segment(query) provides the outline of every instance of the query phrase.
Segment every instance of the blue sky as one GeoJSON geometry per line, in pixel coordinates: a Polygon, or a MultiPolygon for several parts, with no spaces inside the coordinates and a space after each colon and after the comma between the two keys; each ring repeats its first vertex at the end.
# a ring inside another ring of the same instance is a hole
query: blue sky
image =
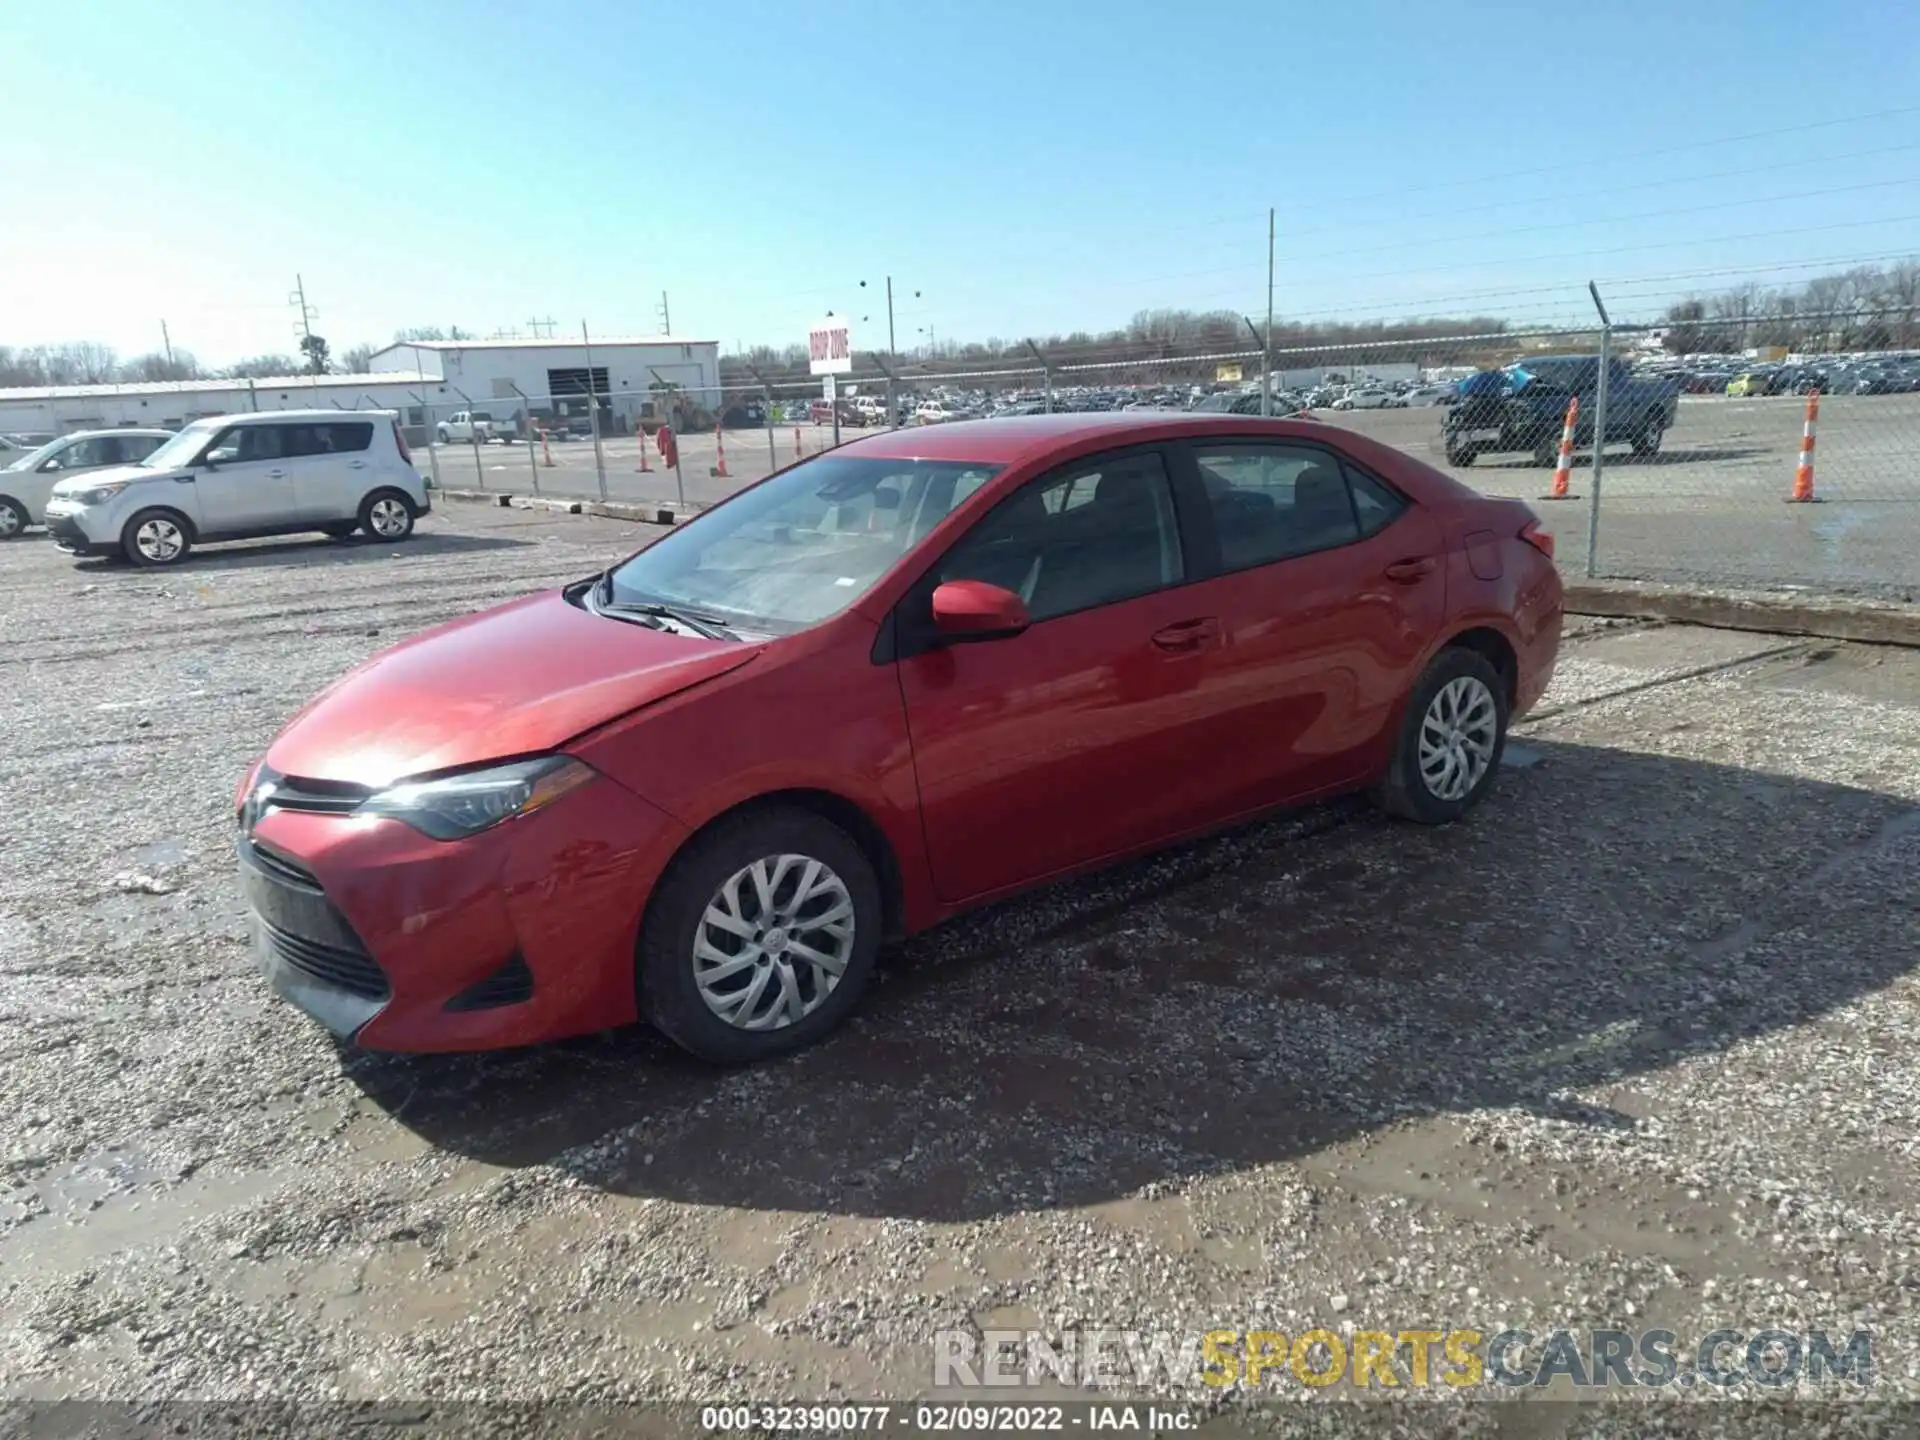
{"type": "Polygon", "coordinates": [[[453,3],[449,0],[213,3],[68,1],[8,7],[0,169],[0,345],[98,338],[128,353],[157,347],[160,323],[208,363],[292,346],[289,292],[299,272],[333,345],[386,341],[399,326],[456,323],[484,333],[552,315],[562,332],[653,333],[663,288],[682,336],[788,344],[828,309],[855,316],[858,347],[885,345],[881,279],[895,276],[897,344],[1115,326],[1145,307],[1265,309],[1267,206],[1278,207],[1277,310],[1283,317],[1501,312],[1526,321],[1584,318],[1583,282],[1600,277],[1623,312],[1644,313],[1687,289],[1810,274],[1826,262],[1920,252],[1920,8],[1898,0],[1824,6],[1620,0],[1587,11],[1535,3],[1344,0],[1334,4],[1057,0],[872,3],[453,3]]]}

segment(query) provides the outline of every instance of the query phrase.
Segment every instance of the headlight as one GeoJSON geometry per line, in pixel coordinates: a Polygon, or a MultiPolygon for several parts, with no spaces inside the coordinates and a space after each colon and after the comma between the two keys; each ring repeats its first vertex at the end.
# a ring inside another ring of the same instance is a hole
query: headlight
{"type": "Polygon", "coordinates": [[[401,783],[372,795],[354,813],[379,815],[400,820],[432,838],[446,840],[468,837],[510,818],[531,813],[595,779],[595,772],[583,763],[568,756],[551,756],[431,780],[401,783]]]}
{"type": "Polygon", "coordinates": [[[89,506],[101,503],[125,490],[133,481],[106,482],[83,490],[68,492],[61,497],[83,506],[89,506]]]}

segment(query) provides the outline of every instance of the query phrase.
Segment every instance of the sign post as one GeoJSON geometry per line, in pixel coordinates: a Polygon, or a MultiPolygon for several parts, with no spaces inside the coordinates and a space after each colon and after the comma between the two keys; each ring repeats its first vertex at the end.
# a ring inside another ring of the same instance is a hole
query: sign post
{"type": "Polygon", "coordinates": [[[809,334],[810,374],[824,377],[823,394],[832,414],[834,447],[840,444],[840,428],[835,377],[853,372],[853,356],[849,324],[844,320],[831,316],[811,327],[809,334]]]}

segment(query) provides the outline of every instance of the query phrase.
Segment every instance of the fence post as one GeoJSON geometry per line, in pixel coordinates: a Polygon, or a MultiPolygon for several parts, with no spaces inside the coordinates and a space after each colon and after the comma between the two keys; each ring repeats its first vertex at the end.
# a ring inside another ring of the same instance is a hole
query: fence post
{"type": "Polygon", "coordinates": [[[779,468],[777,458],[773,413],[773,401],[771,388],[763,381],[762,388],[766,435],[769,452],[770,473],[779,468]]]}
{"type": "Polygon", "coordinates": [[[1611,321],[1595,283],[1590,281],[1589,291],[1601,319],[1599,366],[1596,387],[1590,506],[1589,511],[1585,575],[1590,579],[1597,575],[1597,554],[1601,501],[1601,490],[1608,417],[1608,375],[1611,357],[1611,321]]]}
{"type": "Polygon", "coordinates": [[[1261,415],[1268,418],[1271,414],[1271,399],[1270,368],[1268,358],[1268,344],[1250,318],[1243,315],[1243,321],[1256,343],[1262,344],[1261,369],[1261,415]]]}
{"type": "Polygon", "coordinates": [[[1047,358],[1031,340],[1026,340],[1025,344],[1042,367],[1044,396],[1044,413],[1052,414],[1053,397],[1050,365],[1047,358]]]}
{"type": "Polygon", "coordinates": [[[609,498],[607,477],[599,423],[597,395],[594,379],[592,351],[587,322],[582,320],[582,336],[586,362],[586,379],[589,421],[594,450],[599,497],[603,502],[609,498]]]}
{"type": "Polygon", "coordinates": [[[432,487],[437,490],[443,488],[439,470],[437,448],[435,444],[436,433],[432,404],[416,392],[409,392],[413,398],[421,401],[421,412],[424,420],[425,444],[429,458],[432,487]]]}

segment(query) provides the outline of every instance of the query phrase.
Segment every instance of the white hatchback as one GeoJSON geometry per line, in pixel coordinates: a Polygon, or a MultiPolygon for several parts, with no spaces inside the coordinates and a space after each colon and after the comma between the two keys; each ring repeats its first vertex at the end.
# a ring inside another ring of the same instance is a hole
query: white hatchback
{"type": "Polygon", "coordinates": [[[431,510],[427,488],[415,467],[393,411],[275,411],[194,421],[136,465],[108,469],[58,483],[45,505],[45,523],[60,547],[76,554],[122,555],[140,565],[161,566],[178,563],[197,543],[316,531],[341,539],[360,531],[375,541],[399,541],[411,535],[416,517],[431,510]]]}
{"type": "Polygon", "coordinates": [[[79,431],[66,435],[12,458],[0,453],[0,541],[17,537],[29,525],[42,523],[46,503],[58,481],[83,472],[137,463],[174,436],[170,430],[128,429],[79,431]]]}

